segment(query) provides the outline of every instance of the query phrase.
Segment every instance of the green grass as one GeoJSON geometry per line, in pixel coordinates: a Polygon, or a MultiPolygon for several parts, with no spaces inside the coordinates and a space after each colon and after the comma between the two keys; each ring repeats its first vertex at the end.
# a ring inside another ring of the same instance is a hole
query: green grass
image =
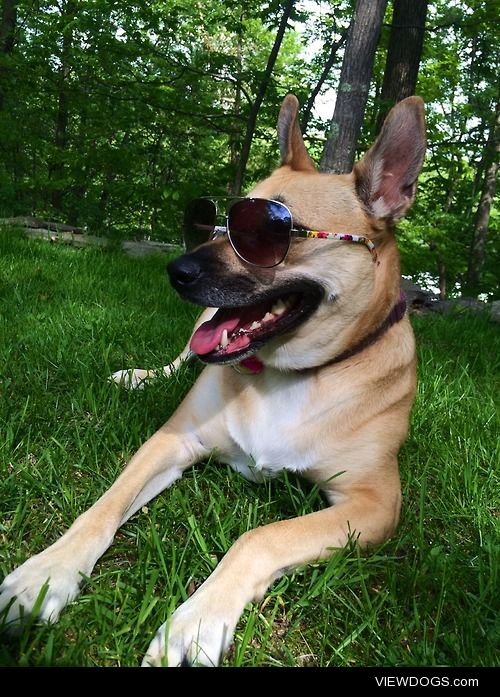
{"type": "MultiPolygon", "coordinates": [[[[235,644],[224,664],[250,666],[442,666],[486,666],[499,664],[499,579],[498,384],[499,331],[487,318],[465,314],[447,318],[431,316],[413,318],[419,345],[419,389],[409,438],[400,456],[404,503],[398,535],[369,555],[346,549],[327,562],[307,566],[275,583],[262,603],[248,607],[238,625],[235,644]]],[[[159,367],[182,349],[197,309],[179,301],[167,284],[164,256],[135,261],[117,253],[80,249],[27,241],[14,233],[2,231],[0,235],[0,567],[2,576],[56,539],[111,483],[135,449],[164,422],[189,388],[199,367],[186,367],[171,380],[161,379],[143,391],[127,392],[107,383],[108,374],[122,367],[159,367]]],[[[0,666],[137,666],[156,630],[193,587],[207,576],[232,542],[249,527],[320,508],[320,496],[292,476],[262,486],[252,485],[226,468],[211,462],[199,465],[130,520],[118,533],[114,545],[103,557],[79,599],[65,610],[56,626],[33,627],[15,639],[0,638],[0,666]]]]}

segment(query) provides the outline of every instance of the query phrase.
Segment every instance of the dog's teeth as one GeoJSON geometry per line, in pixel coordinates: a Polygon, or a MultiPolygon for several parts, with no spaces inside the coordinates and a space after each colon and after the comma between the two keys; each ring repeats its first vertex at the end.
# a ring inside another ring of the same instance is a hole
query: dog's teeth
{"type": "Polygon", "coordinates": [[[225,328],[224,331],[223,331],[220,343],[221,348],[226,348],[229,343],[228,334],[228,332],[225,328]]]}
{"type": "Polygon", "coordinates": [[[262,319],[261,322],[266,323],[274,320],[274,315],[271,313],[269,312],[268,311],[262,319]]]}
{"type": "Polygon", "coordinates": [[[250,327],[250,331],[252,331],[261,328],[261,323],[257,321],[254,321],[250,327]]]}
{"type": "Polygon", "coordinates": [[[271,310],[272,314],[276,316],[280,316],[286,311],[287,307],[285,303],[282,299],[280,299],[272,306],[271,310]]]}

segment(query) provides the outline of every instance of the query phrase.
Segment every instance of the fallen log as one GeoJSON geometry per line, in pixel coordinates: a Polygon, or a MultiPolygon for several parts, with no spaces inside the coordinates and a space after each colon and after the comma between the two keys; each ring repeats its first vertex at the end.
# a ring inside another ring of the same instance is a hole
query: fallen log
{"type": "MultiPolygon", "coordinates": [[[[39,238],[54,243],[62,243],[77,247],[94,246],[105,247],[109,245],[109,240],[105,237],[86,234],[82,229],[69,226],[60,226],[58,230],[53,230],[46,227],[38,227],[27,225],[16,224],[12,221],[36,221],[40,219],[28,217],[0,219],[0,225],[23,228],[24,234],[31,238],[39,238]],[[64,231],[63,227],[79,231],[75,233],[64,231]]],[[[119,245],[128,256],[144,256],[155,253],[167,253],[180,248],[179,244],[144,239],[142,240],[126,240],[119,242],[119,245]]]]}
{"type": "Polygon", "coordinates": [[[28,216],[16,216],[18,217],[4,218],[0,218],[0,225],[26,228],[31,229],[38,229],[59,232],[65,232],[75,234],[84,234],[85,230],[84,228],[73,226],[52,221],[49,221],[34,217],[28,216]]]}

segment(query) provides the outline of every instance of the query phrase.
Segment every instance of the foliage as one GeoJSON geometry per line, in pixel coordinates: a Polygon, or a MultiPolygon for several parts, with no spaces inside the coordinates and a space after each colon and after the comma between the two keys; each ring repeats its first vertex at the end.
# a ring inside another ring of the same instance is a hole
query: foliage
{"type": "MultiPolygon", "coordinates": [[[[176,0],[139,5],[120,5],[110,0],[63,0],[61,4],[40,3],[36,9],[29,1],[19,5],[18,39],[16,49],[9,61],[11,86],[0,119],[0,141],[3,152],[0,174],[1,198],[0,215],[36,213],[87,226],[95,233],[114,228],[127,233],[169,237],[177,235],[179,202],[200,193],[224,194],[231,180],[230,140],[241,140],[246,114],[273,41],[273,28],[277,9],[266,3],[198,2],[189,4],[176,0]],[[61,106],[67,111],[63,148],[54,142],[61,106]],[[52,193],[59,188],[65,191],[60,210],[54,209],[52,193]],[[244,97],[235,111],[235,92],[238,87],[244,97]],[[61,37],[69,37],[65,45],[61,37]]],[[[254,169],[267,172],[275,161],[276,145],[268,134],[276,119],[274,105],[297,81],[292,72],[300,65],[298,44],[291,31],[282,46],[267,104],[260,116],[258,138],[273,145],[262,147],[254,169]]]]}
{"type": "MultiPolygon", "coordinates": [[[[500,46],[500,32],[497,20],[500,5],[498,0],[483,2],[466,1],[444,2],[439,0],[430,3],[424,47],[417,88],[426,103],[427,119],[428,154],[414,210],[401,226],[403,271],[415,278],[425,276],[433,281],[434,287],[446,283],[448,295],[460,294],[467,268],[476,211],[485,170],[485,152],[489,133],[494,123],[495,105],[499,94],[500,46]]],[[[488,253],[482,279],[482,292],[491,297],[500,297],[500,230],[497,204],[490,219],[488,253]]],[[[382,39],[374,79],[375,85],[380,84],[384,63],[384,46],[387,42],[387,31],[382,39]]],[[[374,119],[369,116],[376,111],[376,98],[368,111],[365,143],[372,141],[374,119]]]]}
{"type": "MultiPolygon", "coordinates": [[[[113,0],[59,0],[55,3],[19,0],[13,50],[0,54],[0,217],[32,214],[86,227],[94,233],[177,240],[184,201],[198,194],[226,194],[231,188],[240,155],[250,108],[256,96],[284,6],[279,0],[240,1],[232,0],[156,0],[150,3],[118,3],[113,0]]],[[[446,285],[448,293],[460,293],[469,258],[474,221],[486,165],[486,148],[499,87],[499,0],[431,0],[429,7],[418,88],[427,105],[428,157],[417,202],[408,222],[402,226],[404,272],[415,277],[427,276],[433,285],[446,285]]],[[[278,163],[275,123],[282,96],[293,90],[304,104],[317,83],[332,47],[351,22],[353,0],[325,0],[305,3],[297,1],[258,119],[245,184],[247,190],[278,163]]],[[[358,155],[373,142],[392,14],[392,3],[388,3],[358,155]]],[[[490,298],[499,297],[500,236],[497,192],[491,215],[481,289],[490,298]]],[[[317,109],[308,127],[306,142],[318,163],[329,132],[334,98],[329,109],[317,109]]],[[[341,50],[320,91],[319,102],[337,86],[342,56],[341,50]]]]}

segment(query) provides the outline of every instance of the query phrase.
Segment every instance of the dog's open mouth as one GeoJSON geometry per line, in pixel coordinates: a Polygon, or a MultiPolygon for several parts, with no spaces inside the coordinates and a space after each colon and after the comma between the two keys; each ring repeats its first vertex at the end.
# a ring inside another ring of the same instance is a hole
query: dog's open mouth
{"type": "Polygon", "coordinates": [[[193,335],[190,345],[191,350],[207,363],[234,363],[252,355],[272,338],[292,330],[305,321],[316,309],[321,299],[321,294],[317,288],[306,292],[285,293],[270,300],[266,300],[253,305],[219,309],[212,319],[202,324],[193,335]]]}

